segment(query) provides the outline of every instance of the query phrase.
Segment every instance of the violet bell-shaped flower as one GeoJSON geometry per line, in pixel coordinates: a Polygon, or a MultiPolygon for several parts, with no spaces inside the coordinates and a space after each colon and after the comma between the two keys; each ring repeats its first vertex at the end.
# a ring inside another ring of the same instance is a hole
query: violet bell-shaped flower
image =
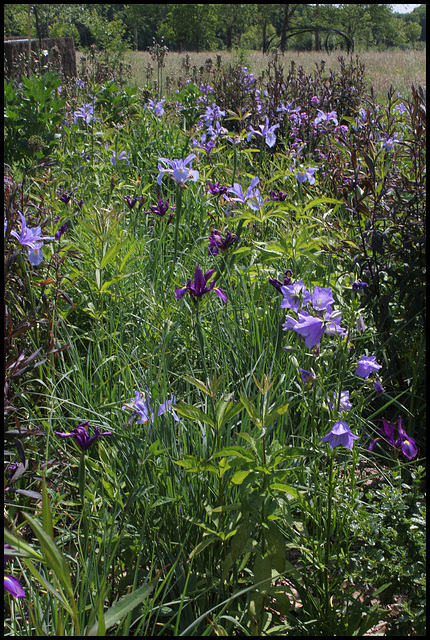
{"type": "Polygon", "coordinates": [[[322,336],[326,333],[329,335],[343,335],[347,332],[344,328],[340,327],[341,315],[339,312],[333,312],[331,307],[327,307],[324,317],[314,316],[303,310],[297,314],[298,316],[297,320],[290,316],[286,316],[286,322],[282,325],[284,330],[289,331],[294,331],[304,338],[306,346],[310,349],[320,343],[322,336]]]}
{"type": "Polygon", "coordinates": [[[362,355],[359,361],[355,370],[355,374],[362,378],[367,379],[373,372],[377,372],[382,366],[376,362],[376,356],[368,356],[362,355]]]}
{"type": "Polygon", "coordinates": [[[167,172],[179,186],[184,187],[187,180],[191,180],[195,182],[199,179],[199,172],[188,166],[196,156],[194,153],[187,156],[185,160],[177,159],[172,160],[165,158],[159,158],[158,168],[160,172],[157,177],[157,184],[161,186],[162,179],[167,172]],[[167,169],[161,166],[160,161],[168,164],[170,168],[167,169]]]}
{"type": "Polygon", "coordinates": [[[345,421],[340,420],[334,424],[330,431],[326,436],[322,437],[322,442],[328,442],[331,449],[341,445],[345,447],[350,450],[352,450],[354,441],[360,437],[355,435],[351,431],[348,425],[345,421]]]}
{"type": "Polygon", "coordinates": [[[311,294],[305,287],[303,280],[301,280],[288,285],[281,286],[281,292],[284,296],[280,306],[281,309],[287,308],[295,312],[297,312],[304,307],[311,298],[311,294]]]}
{"type": "Polygon", "coordinates": [[[227,302],[227,298],[225,292],[215,286],[215,281],[213,281],[207,286],[208,282],[214,273],[215,269],[210,270],[204,274],[197,263],[193,282],[189,279],[186,285],[175,290],[175,298],[179,300],[183,298],[188,291],[194,303],[197,304],[202,296],[210,291],[214,291],[221,299],[225,303],[227,302]]]}

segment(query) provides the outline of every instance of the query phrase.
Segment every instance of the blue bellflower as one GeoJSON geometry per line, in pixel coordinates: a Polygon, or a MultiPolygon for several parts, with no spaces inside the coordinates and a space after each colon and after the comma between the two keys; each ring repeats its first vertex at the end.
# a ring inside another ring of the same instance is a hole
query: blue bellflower
{"type": "Polygon", "coordinates": [[[345,447],[350,450],[352,450],[354,441],[360,437],[353,434],[350,429],[348,425],[345,421],[340,420],[334,424],[330,431],[326,436],[322,437],[322,442],[328,442],[331,449],[341,445],[345,447]]]}

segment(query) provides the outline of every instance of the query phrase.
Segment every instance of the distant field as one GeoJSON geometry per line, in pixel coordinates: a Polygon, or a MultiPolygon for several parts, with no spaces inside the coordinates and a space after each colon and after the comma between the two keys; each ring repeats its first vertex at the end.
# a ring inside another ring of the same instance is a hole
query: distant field
{"type": "MultiPolygon", "coordinates": [[[[399,49],[381,52],[372,51],[353,54],[353,60],[357,55],[364,64],[368,81],[379,94],[385,94],[391,85],[402,94],[408,94],[411,84],[426,86],[426,51],[403,51],[399,49]]],[[[336,52],[329,55],[325,52],[298,52],[288,51],[280,57],[286,72],[290,69],[292,60],[298,66],[302,66],[306,73],[310,73],[315,69],[315,64],[325,60],[327,69],[339,70],[338,56],[342,55],[347,61],[349,57],[346,52],[336,52]]],[[[125,59],[132,64],[132,76],[129,83],[141,87],[147,85],[146,70],[148,64],[154,67],[154,75],[156,79],[156,63],[152,61],[148,52],[128,52],[125,59]]],[[[217,56],[221,57],[222,64],[239,61],[238,52],[216,51],[188,52],[189,64],[198,68],[204,65],[206,60],[211,58],[215,66],[217,63],[217,56]]],[[[163,71],[163,84],[167,77],[175,79],[184,74],[182,66],[187,54],[185,53],[169,52],[165,60],[165,67],[163,71]]],[[[266,55],[258,51],[246,51],[243,58],[248,69],[258,77],[271,59],[271,54],[266,55]]]]}

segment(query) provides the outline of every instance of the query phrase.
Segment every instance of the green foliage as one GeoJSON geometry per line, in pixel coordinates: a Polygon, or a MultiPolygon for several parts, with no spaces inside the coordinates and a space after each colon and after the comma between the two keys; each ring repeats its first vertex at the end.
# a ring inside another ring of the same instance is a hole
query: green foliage
{"type": "MultiPolygon", "coordinates": [[[[351,58],[337,77],[320,68],[312,75],[284,73],[278,60],[270,64],[263,78],[254,78],[238,65],[220,73],[211,95],[191,84],[165,103],[160,117],[138,94],[107,77],[66,84],[52,118],[68,122],[46,161],[19,157],[5,179],[6,494],[6,539],[14,548],[11,573],[25,585],[25,601],[5,595],[7,635],[343,635],[363,635],[388,616],[385,607],[398,595],[403,604],[392,631],[424,630],[424,420],[423,246],[425,185],[425,94],[420,87],[401,106],[391,93],[383,106],[366,90],[364,68],[351,58]],[[287,330],[284,317],[295,318],[280,287],[289,280],[332,290],[334,317],[307,305],[317,324],[325,320],[323,336],[309,348],[295,329],[287,330]],[[409,438],[415,438],[419,454],[407,461],[401,446],[387,442],[369,452],[369,444],[380,432],[382,417],[392,423],[401,415],[409,438]],[[39,224],[55,239],[44,243],[44,262],[32,267],[19,237],[21,209],[31,230],[39,224]],[[192,145],[205,131],[199,119],[214,102],[226,110],[213,150],[204,153],[192,145]],[[157,180],[162,159],[184,159],[192,153],[199,179],[178,183],[168,174],[157,180]],[[346,421],[357,438],[350,449],[321,441],[337,422],[346,421]],[[226,303],[209,287],[196,302],[189,294],[197,264],[227,299],[226,303]],[[265,114],[279,125],[273,147],[248,131],[263,124],[265,114]],[[89,421],[96,440],[83,452],[73,437],[60,438],[89,421]],[[375,355],[381,370],[365,380],[355,373],[360,355],[375,355]],[[259,191],[250,202],[230,199],[229,186],[239,184],[244,194],[255,176],[259,191]],[[277,107],[293,99],[309,116],[299,125],[277,107]],[[208,249],[210,231],[239,236],[232,245],[208,249]],[[313,126],[318,113],[315,95],[322,111],[336,110],[338,121],[313,126]],[[298,165],[315,168],[315,183],[297,181],[298,165]],[[341,316],[342,333],[330,335],[327,326],[341,316]],[[358,279],[368,283],[368,292],[351,290],[358,279]],[[351,406],[341,406],[340,393],[347,389],[351,406]],[[384,145],[395,132],[402,139],[391,148],[384,145]],[[92,120],[75,117],[83,104],[92,120]],[[122,151],[130,162],[117,160],[122,151]]],[[[8,132],[13,133],[12,119],[31,122],[41,136],[51,132],[44,82],[36,77],[23,86],[29,101],[21,107],[16,87],[5,85],[8,132]]],[[[106,7],[94,10],[111,21],[106,7]]]]}
{"type": "Polygon", "coordinates": [[[40,77],[31,74],[30,78],[22,77],[22,87],[15,89],[13,83],[5,81],[5,102],[4,107],[5,129],[5,161],[12,165],[16,162],[30,162],[40,160],[50,153],[61,137],[59,126],[62,122],[65,100],[59,97],[57,92],[60,82],[55,72],[51,71],[40,77]]]}

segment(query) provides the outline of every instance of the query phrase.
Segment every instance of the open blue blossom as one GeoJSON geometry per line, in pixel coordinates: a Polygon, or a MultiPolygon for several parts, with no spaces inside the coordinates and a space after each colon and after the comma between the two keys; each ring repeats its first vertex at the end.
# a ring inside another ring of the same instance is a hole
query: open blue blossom
{"type": "Polygon", "coordinates": [[[395,144],[401,141],[401,136],[399,139],[396,134],[392,134],[390,137],[387,133],[387,135],[380,137],[380,139],[383,143],[386,150],[387,151],[391,151],[394,147],[395,144]]]}
{"type": "Polygon", "coordinates": [[[125,151],[121,151],[118,155],[113,149],[112,151],[112,156],[110,160],[111,164],[115,166],[118,162],[123,161],[127,161],[128,166],[130,163],[128,156],[125,151]]]}
{"type": "Polygon", "coordinates": [[[202,151],[208,154],[215,148],[216,144],[207,134],[203,134],[199,142],[196,138],[192,138],[191,142],[191,146],[198,151],[202,151]]]}
{"type": "Polygon", "coordinates": [[[83,106],[74,111],[73,115],[74,119],[74,123],[77,124],[78,119],[82,119],[87,125],[93,120],[94,116],[94,106],[91,104],[84,104],[83,106]]]}
{"type": "Polygon", "coordinates": [[[310,349],[320,343],[322,336],[326,333],[329,335],[344,335],[347,331],[340,326],[341,316],[338,312],[333,312],[330,306],[328,307],[323,318],[318,316],[311,316],[308,312],[303,310],[297,314],[297,320],[290,316],[286,316],[286,322],[282,325],[284,330],[289,331],[294,331],[304,338],[306,346],[310,349]]]}
{"type": "Polygon", "coordinates": [[[352,405],[349,399],[349,390],[345,390],[340,392],[340,400],[338,392],[334,392],[333,399],[328,394],[326,395],[327,401],[329,408],[335,410],[339,405],[339,412],[342,413],[343,411],[348,412],[352,405]]]}
{"type": "Polygon", "coordinates": [[[300,113],[300,107],[293,108],[293,101],[289,102],[291,103],[281,104],[281,105],[277,110],[277,112],[281,112],[289,114],[293,113],[297,114],[300,113]]]}
{"type": "Polygon", "coordinates": [[[250,198],[255,197],[255,189],[259,181],[259,177],[257,176],[252,179],[247,191],[244,195],[241,185],[237,183],[234,183],[233,187],[229,188],[227,192],[236,196],[231,198],[233,201],[237,201],[246,204],[250,198]]]}
{"type": "Polygon", "coordinates": [[[74,429],[69,433],[57,432],[53,432],[58,436],[62,438],[73,438],[76,443],[82,452],[88,450],[91,445],[99,438],[103,436],[111,435],[111,432],[106,432],[102,433],[98,427],[94,427],[94,435],[90,436],[89,431],[90,424],[87,420],[86,422],[80,424],[74,429]]]}
{"type": "Polygon", "coordinates": [[[269,120],[267,114],[265,117],[265,125],[259,125],[260,131],[255,130],[251,125],[249,128],[249,132],[247,138],[247,142],[256,134],[264,138],[266,143],[270,148],[274,146],[276,142],[276,134],[274,133],[275,129],[279,127],[279,124],[276,124],[269,127],[269,120]]]}
{"type": "Polygon", "coordinates": [[[27,247],[29,260],[32,266],[38,266],[43,260],[42,247],[45,240],[54,240],[54,237],[44,236],[42,234],[40,226],[32,228],[27,227],[27,223],[24,215],[20,211],[19,213],[21,220],[21,232],[19,235],[14,229],[10,232],[19,242],[23,246],[27,247]]]}
{"type": "Polygon", "coordinates": [[[158,164],[158,168],[160,172],[157,177],[157,183],[161,186],[162,179],[166,173],[171,175],[174,181],[180,186],[184,187],[187,180],[191,180],[195,182],[199,179],[199,172],[188,166],[196,156],[195,154],[190,154],[184,160],[178,159],[171,160],[166,158],[159,158],[159,161],[168,164],[170,168],[167,169],[158,164]]]}
{"type": "Polygon", "coordinates": [[[373,450],[377,442],[383,440],[387,441],[394,449],[401,450],[406,457],[410,460],[414,458],[419,453],[414,439],[408,436],[403,426],[401,417],[399,416],[397,420],[398,436],[396,440],[394,435],[395,429],[395,423],[390,423],[384,418],[382,418],[383,423],[383,427],[379,430],[380,436],[372,440],[369,446],[369,451],[373,450]]]}
{"type": "Polygon", "coordinates": [[[312,306],[316,310],[326,310],[334,301],[331,287],[321,288],[315,284],[311,297],[312,306]]]}
{"type": "Polygon", "coordinates": [[[310,185],[313,185],[315,183],[315,179],[314,174],[317,170],[319,168],[315,167],[311,167],[307,168],[300,167],[296,173],[296,178],[299,183],[303,183],[307,180],[308,180],[310,185]]]}
{"type": "Polygon", "coordinates": [[[214,126],[214,123],[220,121],[223,116],[225,115],[225,111],[223,110],[214,103],[212,106],[207,106],[205,113],[200,117],[206,126],[214,126]]]}
{"type": "Polygon", "coordinates": [[[322,122],[327,123],[331,121],[336,125],[334,126],[338,126],[337,112],[333,111],[326,113],[325,114],[322,110],[318,109],[318,113],[317,116],[314,121],[314,125],[316,125],[316,126],[322,122]]]}
{"type": "Polygon", "coordinates": [[[345,447],[350,450],[352,450],[354,441],[360,437],[355,435],[351,431],[348,425],[345,421],[340,420],[334,424],[330,431],[326,436],[322,437],[322,442],[329,442],[330,448],[332,449],[336,447],[341,445],[345,447]]]}
{"type": "Polygon", "coordinates": [[[149,99],[148,103],[145,106],[150,110],[154,112],[156,116],[160,117],[165,114],[164,113],[164,109],[163,104],[166,100],[164,99],[156,101],[149,99]]]}
{"type": "MultiPolygon", "coordinates": [[[[133,411],[133,415],[139,419],[135,420],[137,424],[142,424],[153,423],[155,416],[151,409],[151,403],[149,390],[147,389],[142,398],[142,394],[136,390],[135,393],[135,398],[130,401],[130,402],[123,405],[122,410],[129,409],[133,411]]],[[[178,421],[179,419],[173,408],[173,406],[177,400],[173,397],[169,398],[171,399],[159,405],[157,415],[159,416],[164,414],[170,412],[175,420],[178,421]]]]}
{"type": "Polygon", "coordinates": [[[368,356],[362,355],[355,370],[355,374],[362,378],[367,379],[371,373],[376,372],[383,366],[379,365],[376,361],[376,356],[368,356]]]}
{"type": "Polygon", "coordinates": [[[281,292],[284,296],[280,306],[281,309],[288,308],[295,312],[297,312],[304,307],[311,298],[311,294],[305,287],[303,279],[292,284],[281,286],[281,292]]]}
{"type": "Polygon", "coordinates": [[[194,303],[197,304],[202,296],[210,291],[214,291],[221,299],[225,303],[227,302],[227,298],[225,292],[215,286],[215,281],[213,281],[207,286],[208,282],[214,273],[215,269],[210,270],[204,274],[201,270],[198,263],[197,263],[193,282],[189,279],[186,286],[176,289],[175,294],[176,299],[182,299],[188,291],[194,303]]]}
{"type": "MultiPolygon", "coordinates": [[[[24,589],[22,585],[18,579],[10,575],[4,574],[4,587],[13,597],[18,598],[25,598],[26,596],[24,589]]],[[[4,573],[6,568],[6,563],[10,556],[6,550],[13,548],[8,544],[4,544],[4,573]]]]}

